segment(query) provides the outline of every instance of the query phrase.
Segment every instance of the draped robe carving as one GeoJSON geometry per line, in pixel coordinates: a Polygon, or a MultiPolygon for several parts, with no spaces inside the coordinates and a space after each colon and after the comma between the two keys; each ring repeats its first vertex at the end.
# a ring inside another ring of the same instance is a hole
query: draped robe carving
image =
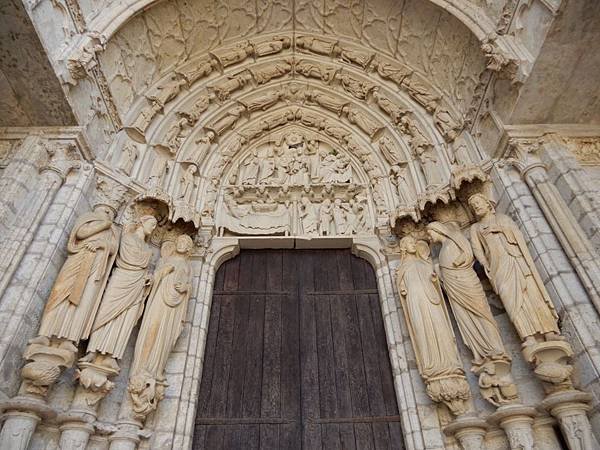
{"type": "Polygon", "coordinates": [[[413,236],[405,236],[400,243],[402,261],[397,271],[397,287],[400,295],[417,361],[418,368],[427,385],[427,393],[434,401],[446,404],[455,416],[467,411],[465,403],[471,394],[465,378],[449,318],[429,254],[428,245],[423,241],[417,241],[413,236]]]}
{"type": "Polygon", "coordinates": [[[496,324],[494,320],[484,292],[476,273],[472,267],[474,259],[470,244],[457,227],[452,225],[434,222],[428,225],[429,233],[432,239],[442,243],[439,258],[440,273],[443,287],[447,294],[463,340],[474,356],[474,364],[482,364],[486,357],[502,358],[507,356],[496,324]]]}
{"type": "Polygon", "coordinates": [[[429,378],[462,372],[460,360],[451,327],[450,321],[439,288],[437,278],[430,260],[425,258],[416,246],[420,244],[427,245],[423,242],[417,243],[412,237],[406,237],[401,244],[405,249],[403,259],[397,273],[397,286],[407,313],[410,331],[417,356],[417,361],[423,376],[429,378]]]}
{"type": "Polygon", "coordinates": [[[63,338],[77,343],[82,339],[87,339],[91,331],[93,322],[101,297],[118,245],[117,229],[113,224],[114,213],[108,206],[98,205],[94,211],[82,215],[77,221],[70,235],[68,243],[68,256],[55,282],[44,311],[39,332],[40,336],[63,338]]]}
{"type": "Polygon", "coordinates": [[[88,352],[97,352],[110,355],[117,359],[121,359],[134,326],[142,314],[144,301],[148,293],[151,280],[148,276],[148,268],[152,255],[152,251],[146,243],[145,239],[156,226],[156,219],[152,216],[143,216],[138,224],[123,233],[116,262],[116,266],[110,278],[94,323],[88,346],[88,352]]]}
{"type": "Polygon", "coordinates": [[[548,338],[555,339],[559,332],[556,312],[533,262],[522,234],[514,222],[507,216],[495,213],[491,204],[482,194],[476,194],[469,199],[469,203],[480,220],[471,226],[471,238],[474,254],[484,267],[494,289],[499,295],[510,318],[522,339],[527,339],[531,344],[534,334],[544,334],[548,338]]]}
{"type": "Polygon", "coordinates": [[[163,373],[167,359],[181,332],[191,290],[191,271],[188,254],[194,244],[188,235],[182,235],[177,239],[175,251],[164,249],[158,267],[154,276],[154,284],[148,300],[148,305],[141,324],[136,344],[131,372],[134,375],[144,372],[156,380],[164,379],[163,373]]]}

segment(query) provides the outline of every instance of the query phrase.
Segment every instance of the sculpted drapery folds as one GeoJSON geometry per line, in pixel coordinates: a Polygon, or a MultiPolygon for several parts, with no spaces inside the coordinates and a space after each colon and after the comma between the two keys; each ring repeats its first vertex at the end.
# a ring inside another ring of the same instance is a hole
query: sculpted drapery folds
{"type": "Polygon", "coordinates": [[[465,378],[450,321],[435,272],[429,254],[428,244],[409,235],[404,237],[400,242],[401,263],[397,271],[396,281],[416,356],[418,368],[427,385],[427,392],[434,401],[445,403],[456,416],[466,412],[465,401],[469,398],[470,392],[465,378]]]}
{"type": "Polygon", "coordinates": [[[428,235],[433,242],[442,243],[439,255],[439,270],[443,288],[447,295],[463,341],[473,354],[472,371],[479,375],[479,383],[482,394],[486,399],[496,406],[513,402],[519,398],[510,373],[510,359],[505,350],[497,324],[494,320],[482,286],[473,268],[474,258],[470,244],[455,223],[432,222],[427,227],[428,235]]]}
{"type": "Polygon", "coordinates": [[[148,274],[148,267],[153,253],[145,241],[157,225],[156,219],[152,215],[141,216],[138,223],[129,225],[122,235],[115,268],[109,281],[94,323],[88,346],[88,352],[96,352],[112,356],[117,359],[121,359],[132,331],[142,313],[144,301],[151,285],[151,278],[148,274]]]}
{"type": "Polygon", "coordinates": [[[524,345],[536,344],[536,337],[543,337],[547,340],[560,340],[557,316],[550,298],[535,267],[522,234],[515,223],[507,216],[496,213],[492,204],[483,194],[475,194],[469,198],[469,204],[479,221],[471,226],[471,241],[475,256],[484,267],[494,289],[500,297],[509,316],[521,338],[525,340],[524,345]]]}
{"type": "Polygon", "coordinates": [[[473,268],[474,259],[470,244],[457,227],[452,225],[433,222],[428,225],[428,233],[433,242],[438,242],[442,244],[439,257],[440,276],[444,290],[447,294],[461,334],[465,343],[473,353],[475,364],[481,364],[487,357],[496,358],[506,357],[506,353],[496,324],[493,318],[484,292],[480,282],[473,268]]]}
{"type": "Polygon", "coordinates": [[[115,211],[109,207],[101,204],[96,206],[94,210],[81,216],[76,223],[68,241],[68,256],[57,278],[46,305],[38,335],[50,338],[55,337],[69,340],[76,343],[89,337],[96,312],[100,303],[101,296],[118,247],[118,232],[113,223],[115,211]]]}
{"type": "Polygon", "coordinates": [[[164,371],[168,357],[182,330],[188,302],[191,292],[191,271],[189,255],[193,247],[193,240],[188,235],[180,235],[175,242],[166,242],[161,249],[161,257],[154,275],[154,282],[137,339],[131,371],[129,390],[132,398],[134,413],[142,418],[156,407],[156,402],[161,399],[165,380],[164,371]]]}

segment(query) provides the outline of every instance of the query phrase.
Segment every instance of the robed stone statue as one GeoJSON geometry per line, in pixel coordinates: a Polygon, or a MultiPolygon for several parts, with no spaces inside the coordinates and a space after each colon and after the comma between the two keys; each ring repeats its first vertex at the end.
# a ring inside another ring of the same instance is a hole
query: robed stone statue
{"type": "Polygon", "coordinates": [[[89,337],[94,319],[118,246],[118,231],[113,223],[115,211],[107,205],[98,204],[92,212],[83,214],[77,221],[70,235],[68,243],[68,257],[59,273],[49,297],[44,311],[39,332],[39,336],[62,338],[76,343],[89,337]]]}
{"type": "Polygon", "coordinates": [[[165,383],[164,371],[168,357],[174,346],[182,330],[187,308],[187,304],[191,294],[191,268],[189,257],[193,247],[193,240],[187,235],[180,235],[174,244],[170,242],[165,243],[161,249],[161,257],[154,275],[154,282],[140,328],[136,343],[131,371],[129,390],[132,398],[134,412],[140,419],[155,408],[158,401],[162,397],[165,383]]]}
{"type": "Polygon", "coordinates": [[[540,276],[537,271],[522,234],[515,223],[506,215],[496,213],[493,205],[483,194],[475,194],[469,198],[469,204],[479,221],[471,226],[471,241],[475,256],[483,266],[494,289],[500,297],[509,316],[526,347],[537,342],[536,337],[543,337],[547,340],[562,340],[557,322],[558,317],[540,276]]]}
{"type": "Polygon", "coordinates": [[[148,273],[148,268],[152,255],[152,251],[146,241],[157,225],[157,219],[151,215],[146,215],[141,217],[137,223],[128,225],[121,238],[119,250],[116,260],[116,266],[110,278],[94,323],[88,346],[88,352],[98,353],[111,356],[117,359],[121,359],[134,326],[142,314],[144,301],[149,292],[152,279],[148,273]]]}
{"type": "Polygon", "coordinates": [[[409,235],[401,239],[400,244],[401,263],[397,271],[397,286],[405,313],[413,346],[415,350],[418,368],[427,385],[428,395],[435,401],[443,401],[455,415],[463,414],[466,410],[465,402],[470,396],[469,388],[465,378],[450,320],[444,303],[439,283],[430,258],[428,244],[409,235]]]}
{"type": "Polygon", "coordinates": [[[436,221],[427,225],[427,232],[432,241],[442,243],[439,255],[439,266],[442,285],[448,297],[462,337],[465,343],[473,354],[474,364],[480,365],[488,358],[500,358],[507,357],[497,325],[494,320],[483,288],[473,268],[474,258],[470,243],[457,227],[451,224],[443,224],[436,221]]]}

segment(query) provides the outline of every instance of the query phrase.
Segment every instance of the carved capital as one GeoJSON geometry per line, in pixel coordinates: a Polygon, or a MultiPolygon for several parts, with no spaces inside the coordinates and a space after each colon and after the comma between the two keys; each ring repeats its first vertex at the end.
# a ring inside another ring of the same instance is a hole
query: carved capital
{"type": "Polygon", "coordinates": [[[505,162],[513,166],[524,176],[533,170],[540,168],[546,171],[546,165],[540,160],[539,152],[543,143],[543,139],[519,139],[511,138],[508,142],[507,151],[505,155],[505,162]]]}
{"type": "Polygon", "coordinates": [[[464,375],[457,374],[426,379],[426,389],[427,393],[432,400],[438,403],[442,403],[446,405],[453,415],[458,416],[465,414],[468,408],[467,402],[470,398],[470,391],[469,386],[464,375]]]}
{"type": "Polygon", "coordinates": [[[42,173],[49,171],[56,173],[64,183],[68,174],[72,171],[81,167],[76,145],[72,143],[68,143],[41,141],[39,145],[42,149],[41,162],[39,172],[42,173]]]}

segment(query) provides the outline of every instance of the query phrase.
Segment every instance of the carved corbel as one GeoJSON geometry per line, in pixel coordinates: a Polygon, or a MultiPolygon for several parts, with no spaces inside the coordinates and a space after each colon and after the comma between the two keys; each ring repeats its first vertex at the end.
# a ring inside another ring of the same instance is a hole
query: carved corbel
{"type": "Polygon", "coordinates": [[[507,45],[505,37],[501,38],[498,35],[494,34],[484,40],[481,46],[481,49],[486,59],[486,69],[492,72],[498,73],[502,77],[510,80],[512,84],[522,84],[528,76],[526,71],[524,62],[515,57],[506,56],[510,53],[506,49],[507,45]]]}
{"type": "Polygon", "coordinates": [[[103,51],[106,43],[106,38],[98,33],[94,32],[86,32],[79,41],[75,51],[67,59],[65,63],[66,70],[65,74],[61,76],[63,82],[75,86],[79,80],[86,78],[90,75],[90,71],[98,65],[97,53],[103,51]]]}

